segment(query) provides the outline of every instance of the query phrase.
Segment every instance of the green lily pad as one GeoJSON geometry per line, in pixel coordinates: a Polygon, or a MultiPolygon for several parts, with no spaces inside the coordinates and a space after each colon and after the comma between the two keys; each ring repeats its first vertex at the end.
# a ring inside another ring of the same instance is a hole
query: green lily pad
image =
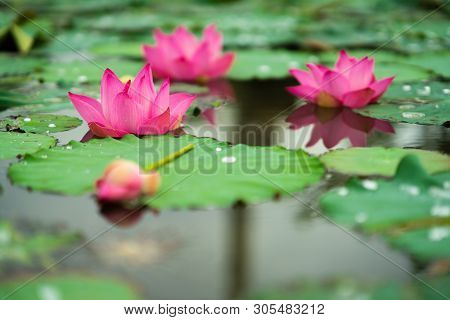
{"type": "Polygon", "coordinates": [[[420,67],[428,69],[439,75],[446,78],[446,79],[450,79],[450,71],[448,66],[450,65],[450,53],[448,50],[441,52],[425,53],[412,55],[412,56],[405,60],[405,62],[416,65],[420,66],[420,67]]]}
{"type": "Polygon", "coordinates": [[[413,155],[408,155],[403,158],[398,167],[395,177],[390,181],[361,179],[353,178],[343,187],[335,189],[324,194],[320,199],[320,205],[324,212],[336,222],[354,226],[359,226],[368,230],[386,230],[397,228],[413,221],[420,221],[432,219],[438,220],[446,216],[435,213],[437,205],[448,209],[450,204],[448,184],[450,180],[450,171],[433,175],[428,175],[421,166],[419,158],[413,155]]]}
{"type": "Polygon", "coordinates": [[[9,54],[0,54],[0,76],[4,77],[9,76],[15,76],[26,75],[41,69],[44,64],[44,60],[40,58],[28,57],[23,57],[15,55],[9,54]]]}
{"type": "Polygon", "coordinates": [[[99,43],[99,44],[91,48],[90,51],[92,53],[100,56],[111,57],[121,57],[119,56],[134,58],[144,58],[142,49],[143,43],[142,41],[130,41],[126,42],[122,40],[120,43],[108,42],[99,43]]]}
{"type": "Polygon", "coordinates": [[[231,79],[239,80],[260,79],[285,78],[289,76],[288,70],[291,68],[304,68],[306,63],[315,62],[317,58],[308,53],[293,52],[282,50],[273,50],[256,49],[252,50],[244,50],[236,51],[236,59],[227,77],[231,79]]]}
{"type": "Polygon", "coordinates": [[[431,174],[442,171],[450,170],[450,157],[437,152],[414,149],[388,148],[380,147],[371,147],[369,148],[353,148],[331,151],[325,154],[320,158],[327,168],[333,170],[343,173],[348,174],[368,176],[372,175],[393,176],[400,161],[405,155],[412,154],[418,156],[426,171],[431,174]]]}
{"type": "MultiPolygon", "coordinates": [[[[427,261],[435,259],[450,259],[450,219],[449,217],[445,223],[447,224],[424,227],[416,230],[402,232],[397,235],[391,236],[388,237],[388,241],[394,246],[413,255],[416,258],[423,261],[427,261]]],[[[447,207],[441,206],[449,213],[450,207],[447,203],[447,207]]]]}
{"type": "Polygon", "coordinates": [[[135,289],[123,282],[118,280],[101,276],[90,276],[74,274],[63,274],[55,276],[43,276],[33,280],[22,287],[25,282],[32,277],[31,275],[20,280],[16,279],[15,280],[3,281],[0,285],[0,298],[11,300],[129,300],[138,298],[135,289]]]}
{"type": "Polygon", "coordinates": [[[449,284],[450,280],[450,276],[434,277],[419,276],[424,282],[440,292],[439,293],[415,279],[408,283],[393,282],[371,283],[367,283],[367,280],[363,281],[359,281],[354,278],[346,278],[328,279],[322,282],[312,281],[300,281],[284,289],[273,289],[259,292],[249,297],[250,299],[263,300],[333,300],[382,300],[433,299],[431,300],[443,299],[450,294],[449,284]]]}
{"type": "Polygon", "coordinates": [[[408,155],[403,158],[398,167],[395,177],[391,180],[368,180],[352,179],[345,186],[328,192],[321,197],[320,204],[325,214],[329,215],[335,222],[353,226],[357,226],[370,231],[383,231],[389,242],[407,252],[422,260],[430,260],[450,257],[450,204],[450,171],[433,175],[429,175],[422,167],[418,157],[412,155],[408,155]]]}
{"type": "Polygon", "coordinates": [[[15,156],[33,153],[39,150],[44,149],[50,148],[56,144],[56,139],[50,136],[35,134],[24,133],[8,132],[0,132],[0,159],[7,159],[15,157],[15,156]]]}
{"type": "Polygon", "coordinates": [[[60,58],[61,55],[71,53],[69,54],[74,55],[74,51],[78,52],[78,58],[82,58],[79,54],[87,52],[92,47],[102,43],[114,44],[116,48],[122,47],[122,42],[118,43],[120,39],[118,35],[111,34],[90,30],[88,33],[82,30],[76,29],[74,30],[69,30],[64,32],[58,33],[58,41],[54,41],[34,51],[40,53],[48,54],[52,56],[56,59],[60,58]]]}
{"type": "Polygon", "coordinates": [[[428,83],[394,83],[379,102],[378,104],[370,105],[364,108],[355,110],[357,112],[366,116],[398,122],[404,122],[416,124],[433,125],[440,125],[445,124],[450,121],[450,84],[436,81],[428,83]]]}
{"type": "Polygon", "coordinates": [[[32,264],[34,258],[38,258],[48,261],[52,252],[74,244],[80,240],[79,235],[74,233],[63,233],[57,234],[50,232],[34,232],[30,235],[22,232],[13,224],[5,220],[0,220],[0,232],[6,241],[0,242],[0,261],[4,263],[7,262],[17,262],[25,264],[32,264]]]}
{"type": "Polygon", "coordinates": [[[123,60],[99,60],[95,61],[77,60],[70,63],[57,63],[57,62],[46,65],[42,73],[35,75],[40,79],[49,82],[78,83],[100,83],[103,72],[107,68],[111,69],[120,77],[129,75],[132,76],[136,75],[138,71],[142,68],[143,63],[135,61],[123,60]]]}
{"type": "Polygon", "coordinates": [[[18,130],[29,133],[52,133],[65,131],[70,130],[77,127],[82,124],[82,120],[78,118],[69,116],[48,114],[31,114],[26,116],[21,116],[13,118],[6,118],[0,120],[0,130],[4,130],[13,131],[18,130]]]}
{"type": "Polygon", "coordinates": [[[126,158],[140,163],[143,168],[148,164],[153,163],[191,143],[195,145],[195,149],[159,169],[162,179],[162,185],[158,193],[146,202],[151,206],[157,208],[226,207],[240,200],[251,204],[271,199],[276,195],[284,195],[288,192],[296,192],[319,180],[323,173],[323,169],[318,159],[307,155],[302,151],[290,151],[280,147],[254,147],[243,145],[232,146],[209,138],[197,138],[187,135],[177,138],[169,135],[161,136],[150,136],[140,139],[134,136],[129,135],[119,140],[109,138],[100,140],[94,139],[86,143],[72,142],[67,146],[58,147],[26,157],[24,161],[12,165],[9,170],[9,175],[13,182],[21,186],[29,187],[34,190],[49,191],[75,195],[93,191],[94,182],[101,176],[107,164],[117,158],[126,158]]]}
{"type": "MultiPolygon", "coordinates": [[[[360,58],[371,55],[370,56],[376,60],[374,72],[378,80],[386,77],[395,76],[395,82],[415,81],[428,79],[432,75],[430,71],[418,65],[410,64],[404,62],[406,58],[402,55],[384,51],[364,50],[349,50],[348,53],[353,56],[360,58]]],[[[333,51],[331,52],[326,52],[320,55],[319,58],[322,63],[326,65],[333,66],[338,56],[337,52],[333,51]]]]}

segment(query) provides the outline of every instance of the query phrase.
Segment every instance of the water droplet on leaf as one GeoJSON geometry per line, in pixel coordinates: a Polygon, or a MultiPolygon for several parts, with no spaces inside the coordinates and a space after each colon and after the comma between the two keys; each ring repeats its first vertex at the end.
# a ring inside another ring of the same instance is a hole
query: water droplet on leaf
{"type": "Polygon", "coordinates": [[[365,189],[370,190],[377,190],[378,188],[378,183],[375,181],[366,179],[362,181],[362,185],[365,189]]]}
{"type": "Polygon", "coordinates": [[[403,112],[402,115],[404,118],[412,119],[421,118],[425,116],[425,114],[424,113],[416,112],[403,112]]]}
{"type": "Polygon", "coordinates": [[[224,163],[232,163],[236,162],[237,159],[235,158],[237,157],[231,156],[227,157],[224,157],[220,160],[224,163]]]}
{"type": "Polygon", "coordinates": [[[449,228],[447,227],[435,227],[430,230],[428,236],[430,241],[440,241],[449,236],[449,228]]]}

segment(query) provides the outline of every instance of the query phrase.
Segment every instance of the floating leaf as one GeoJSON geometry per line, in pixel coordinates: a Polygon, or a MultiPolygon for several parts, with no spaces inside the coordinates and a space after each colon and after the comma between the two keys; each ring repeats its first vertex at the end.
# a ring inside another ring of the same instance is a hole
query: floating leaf
{"type": "Polygon", "coordinates": [[[35,152],[39,150],[49,148],[54,145],[55,145],[56,141],[53,137],[44,135],[24,133],[6,132],[0,132],[0,159],[5,159],[12,158],[18,155],[22,155],[35,152]]]}
{"type": "Polygon", "coordinates": [[[405,250],[420,259],[427,260],[446,258],[450,258],[450,229],[449,225],[450,221],[450,171],[433,175],[428,175],[421,166],[419,158],[413,155],[408,155],[403,158],[398,167],[395,177],[391,181],[377,180],[362,180],[354,178],[343,187],[328,192],[320,198],[321,209],[337,223],[342,223],[353,226],[359,226],[367,230],[373,230],[384,231],[387,238],[392,244],[405,250]]]}
{"type": "Polygon", "coordinates": [[[381,300],[430,299],[434,300],[439,299],[446,299],[446,296],[450,294],[450,277],[446,276],[433,278],[419,276],[428,286],[423,284],[415,279],[409,283],[388,282],[382,283],[367,283],[367,281],[358,281],[354,278],[341,278],[328,280],[323,282],[311,281],[303,281],[296,283],[285,289],[274,289],[260,292],[250,297],[252,299],[275,300],[332,300],[381,300]]]}
{"type": "MultiPolygon", "coordinates": [[[[388,241],[394,246],[409,253],[418,259],[423,261],[427,261],[435,259],[450,259],[450,219],[448,219],[447,224],[424,227],[416,230],[402,232],[397,235],[389,236],[388,241]]],[[[441,206],[450,213],[450,203],[445,206],[441,206]]]]}
{"type": "Polygon", "coordinates": [[[159,193],[146,202],[151,206],[157,208],[226,207],[240,200],[250,203],[255,203],[273,198],[277,194],[300,191],[306,186],[320,180],[323,170],[318,159],[307,155],[302,151],[290,151],[280,147],[252,147],[244,145],[233,146],[208,138],[197,138],[187,135],[178,138],[170,136],[149,136],[142,139],[130,135],[118,140],[109,138],[101,140],[91,140],[86,143],[71,142],[68,146],[58,147],[29,156],[23,161],[10,167],[9,175],[16,184],[38,190],[57,192],[68,194],[80,194],[92,191],[95,180],[99,178],[107,164],[115,158],[124,158],[137,161],[144,167],[191,143],[196,146],[193,150],[159,169],[163,182],[159,193]]]}
{"type": "Polygon", "coordinates": [[[45,60],[39,58],[29,57],[20,57],[15,55],[9,54],[0,54],[0,76],[4,77],[9,76],[16,76],[29,74],[35,71],[40,69],[44,63],[45,60]]]}
{"type": "Polygon", "coordinates": [[[364,108],[355,110],[357,112],[366,116],[398,122],[404,122],[416,124],[435,125],[440,125],[450,121],[450,84],[441,82],[432,82],[428,83],[394,83],[389,89],[385,95],[378,104],[370,105],[364,108]]]}
{"type": "Polygon", "coordinates": [[[331,151],[325,154],[320,158],[327,168],[333,170],[346,174],[361,175],[365,176],[374,175],[390,176],[394,175],[397,166],[402,158],[409,154],[417,155],[427,172],[432,173],[443,171],[450,170],[450,157],[437,152],[414,149],[388,148],[380,147],[371,147],[369,148],[353,148],[331,151]]]}
{"type": "Polygon", "coordinates": [[[238,80],[261,79],[282,78],[290,76],[288,70],[291,68],[304,68],[306,63],[311,62],[316,62],[315,57],[307,53],[284,51],[286,50],[273,50],[255,49],[253,50],[246,50],[236,51],[236,60],[227,77],[238,80]]]}
{"type": "Polygon", "coordinates": [[[79,126],[83,122],[79,118],[61,115],[45,114],[30,114],[30,115],[11,118],[7,118],[0,120],[0,129],[6,129],[9,131],[21,130],[21,131],[29,133],[52,133],[65,131],[70,130],[79,126]]]}
{"type": "Polygon", "coordinates": [[[51,253],[64,247],[74,244],[79,240],[79,235],[72,233],[66,233],[58,234],[47,232],[33,232],[33,234],[29,235],[22,232],[9,222],[5,220],[0,220],[0,232],[2,239],[6,239],[6,241],[0,241],[0,262],[18,262],[28,264],[32,263],[34,257],[43,260],[48,260],[51,253]]]}
{"type": "MultiPolygon", "coordinates": [[[[418,65],[404,63],[405,56],[389,52],[369,50],[349,50],[348,53],[353,56],[360,58],[371,55],[370,56],[376,60],[374,72],[378,80],[386,77],[395,76],[395,82],[415,81],[428,79],[431,75],[430,71],[418,65]]],[[[324,53],[319,56],[320,61],[324,64],[329,66],[333,66],[338,56],[337,52],[333,51],[324,53]]]]}
{"type": "Polygon", "coordinates": [[[99,43],[99,44],[93,47],[90,51],[94,54],[101,56],[110,57],[117,57],[124,56],[122,57],[140,58],[144,58],[142,49],[143,43],[142,41],[128,42],[121,41],[120,43],[108,42],[99,43]]]}
{"type": "Polygon", "coordinates": [[[419,66],[430,70],[437,74],[438,74],[450,80],[450,73],[449,69],[450,59],[450,51],[445,51],[443,52],[438,52],[417,54],[413,55],[409,58],[405,60],[405,62],[419,66]]]}
{"type": "Polygon", "coordinates": [[[113,279],[100,276],[91,276],[72,274],[63,274],[58,276],[49,276],[45,275],[30,282],[25,286],[22,286],[31,276],[18,280],[19,279],[4,281],[0,284],[0,297],[11,300],[106,300],[119,300],[138,299],[137,295],[134,289],[129,285],[123,282],[113,279]]]}
{"type": "Polygon", "coordinates": [[[142,62],[123,60],[107,60],[107,61],[99,59],[95,61],[93,60],[76,60],[69,63],[52,63],[47,65],[41,74],[36,75],[37,77],[49,82],[80,83],[85,83],[90,82],[99,83],[103,73],[106,68],[111,68],[119,76],[132,75],[132,76],[136,75],[139,70],[142,66],[142,62]]]}
{"type": "Polygon", "coordinates": [[[433,218],[432,212],[435,205],[441,205],[446,206],[450,205],[450,199],[444,197],[449,194],[449,189],[445,189],[443,185],[450,181],[450,171],[430,176],[420,166],[419,158],[408,154],[400,163],[395,177],[391,181],[362,179],[353,178],[343,187],[330,191],[321,197],[320,204],[326,214],[332,217],[334,221],[355,226],[361,226],[367,229],[391,228],[397,224],[410,222],[414,220],[433,218]]]}

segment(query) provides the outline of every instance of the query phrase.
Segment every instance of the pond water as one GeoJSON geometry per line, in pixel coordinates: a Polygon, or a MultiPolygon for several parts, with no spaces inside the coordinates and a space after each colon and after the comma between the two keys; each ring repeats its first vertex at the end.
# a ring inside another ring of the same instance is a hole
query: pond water
{"type": "MultiPolygon", "coordinates": [[[[358,234],[373,250],[353,238],[351,234],[327,221],[301,202],[315,206],[318,195],[324,190],[345,180],[343,176],[329,175],[325,182],[300,194],[298,199],[281,199],[263,204],[245,207],[238,205],[234,208],[225,210],[186,210],[154,212],[149,210],[137,213],[119,226],[111,225],[121,214],[116,212],[102,214],[94,198],[90,196],[70,197],[28,191],[12,185],[7,177],[8,161],[1,161],[0,181],[3,191],[0,197],[0,217],[22,224],[27,224],[43,229],[57,226],[80,233],[88,244],[64,260],[53,270],[77,270],[83,273],[107,274],[127,280],[138,288],[144,299],[214,299],[247,297],[261,290],[286,287],[300,280],[322,280],[342,276],[349,276],[364,282],[409,281],[411,277],[398,266],[411,271],[417,271],[418,266],[399,251],[393,250],[378,238],[358,234]]],[[[289,81],[228,82],[235,100],[216,110],[216,126],[209,125],[200,118],[188,121],[186,130],[232,142],[259,145],[281,144],[289,148],[305,148],[309,153],[320,154],[327,150],[321,142],[306,148],[311,138],[311,124],[292,130],[286,120],[296,109],[297,103],[284,89],[289,81]]],[[[367,134],[348,130],[358,143],[363,143],[366,137],[368,146],[388,146],[411,147],[450,153],[450,128],[392,123],[394,133],[381,130],[367,134]]],[[[74,130],[57,134],[60,143],[81,139],[88,130],[84,124],[74,130]]],[[[331,114],[327,111],[319,115],[312,109],[309,115],[317,115],[316,123],[332,118],[338,123],[342,122],[341,115],[331,114]]],[[[323,136],[336,134],[332,126],[322,126],[320,132],[323,136]]],[[[5,277],[11,277],[31,269],[9,270],[5,277]]],[[[352,144],[346,139],[336,144],[333,148],[345,148],[352,144]]],[[[67,110],[61,113],[77,116],[74,110],[67,110]]],[[[43,267],[34,267],[30,270],[37,273],[43,267]]]]}

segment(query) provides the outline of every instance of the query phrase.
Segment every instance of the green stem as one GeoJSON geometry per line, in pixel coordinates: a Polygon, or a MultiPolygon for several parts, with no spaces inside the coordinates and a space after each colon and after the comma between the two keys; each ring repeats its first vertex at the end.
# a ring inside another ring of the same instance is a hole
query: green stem
{"type": "Polygon", "coordinates": [[[144,171],[150,171],[155,170],[164,165],[174,160],[179,157],[188,152],[194,148],[194,143],[193,145],[192,143],[187,145],[179,150],[173,153],[172,153],[165,157],[153,163],[152,163],[145,167],[144,171]]]}

